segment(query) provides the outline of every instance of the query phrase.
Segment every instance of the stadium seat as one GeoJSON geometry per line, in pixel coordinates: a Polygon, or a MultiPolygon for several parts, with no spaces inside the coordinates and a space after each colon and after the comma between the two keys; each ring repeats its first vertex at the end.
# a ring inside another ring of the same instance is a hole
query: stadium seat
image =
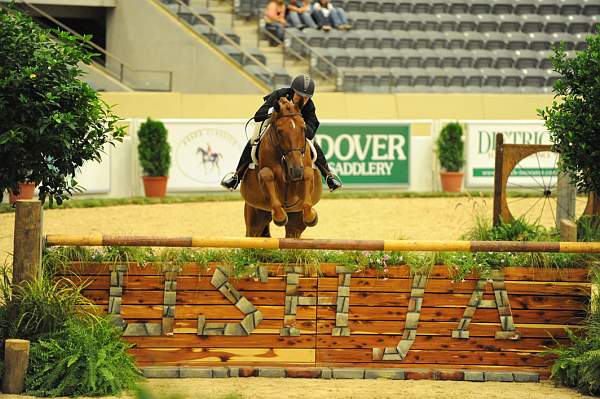
{"type": "Polygon", "coordinates": [[[483,78],[483,86],[494,88],[499,88],[502,82],[503,76],[501,70],[497,69],[483,68],[485,69],[481,69],[481,73],[483,78]]]}
{"type": "Polygon", "coordinates": [[[523,76],[521,84],[521,87],[532,88],[536,88],[540,89],[544,87],[546,82],[546,73],[544,70],[532,69],[524,69],[523,72],[523,76]]]}
{"type": "MultiPolygon", "coordinates": [[[[520,86],[523,74],[523,72],[519,70],[515,69],[502,69],[502,82],[501,84],[503,88],[518,88],[520,86]]],[[[512,90],[508,89],[509,93],[512,90]]]]}
{"type": "Polygon", "coordinates": [[[545,50],[549,50],[552,46],[552,39],[553,35],[546,34],[542,32],[534,33],[529,34],[529,49],[537,51],[545,50]]]}
{"type": "Polygon", "coordinates": [[[430,79],[430,84],[433,86],[442,87],[446,86],[448,81],[448,77],[445,69],[441,68],[427,68],[427,73],[430,79]]]}
{"type": "Polygon", "coordinates": [[[492,3],[492,8],[491,13],[495,15],[508,15],[513,13],[514,5],[515,7],[515,2],[510,0],[497,0],[492,3]]]}
{"type": "Polygon", "coordinates": [[[483,86],[484,76],[480,69],[464,69],[463,72],[466,78],[465,81],[465,87],[470,88],[475,90],[472,91],[476,91],[483,86]]]}
{"type": "Polygon", "coordinates": [[[506,38],[507,44],[506,48],[510,50],[526,49],[529,45],[529,35],[519,32],[507,33],[506,38]]]}
{"type": "Polygon", "coordinates": [[[287,86],[291,83],[292,78],[286,70],[285,68],[281,67],[270,67],[271,71],[273,72],[272,79],[273,85],[278,88],[287,86]]]}
{"type": "Polygon", "coordinates": [[[579,15],[583,9],[582,4],[582,0],[562,0],[559,2],[560,12],[561,15],[579,15]]]}
{"type": "Polygon", "coordinates": [[[432,31],[425,32],[429,38],[429,40],[430,48],[435,49],[442,49],[446,48],[448,38],[446,34],[442,32],[432,31]]]}
{"type": "Polygon", "coordinates": [[[416,0],[414,4],[412,9],[412,13],[419,14],[425,14],[429,13],[431,2],[427,0],[416,0]]]}
{"type": "Polygon", "coordinates": [[[344,41],[346,37],[346,32],[339,31],[334,29],[326,33],[324,40],[323,46],[327,48],[340,48],[344,47],[344,41]]]}
{"type": "Polygon", "coordinates": [[[503,33],[514,32],[521,32],[521,27],[522,19],[520,16],[509,14],[505,15],[498,15],[499,21],[499,31],[503,33]]]}
{"type": "Polygon", "coordinates": [[[439,67],[441,61],[440,54],[436,50],[426,49],[420,49],[422,62],[421,66],[425,68],[435,68],[439,67]]]}
{"type": "Polygon", "coordinates": [[[490,33],[483,34],[485,35],[485,43],[484,48],[487,50],[498,50],[506,48],[506,35],[501,33],[494,32],[490,33]]]}
{"type": "Polygon", "coordinates": [[[591,31],[592,22],[593,23],[597,22],[587,16],[581,15],[572,15],[567,17],[566,22],[568,26],[566,30],[567,32],[572,34],[587,33],[591,31]]]}
{"type": "Polygon", "coordinates": [[[197,24],[192,27],[195,31],[196,31],[204,36],[210,41],[214,43],[216,38],[216,34],[214,32],[213,33],[211,28],[204,24],[197,24]]]}
{"type": "Polygon", "coordinates": [[[494,50],[494,63],[493,67],[499,69],[513,68],[515,63],[515,51],[507,50],[494,50]]]}
{"type": "Polygon", "coordinates": [[[539,3],[537,9],[537,13],[540,15],[548,15],[559,14],[560,10],[560,8],[559,4],[560,0],[539,0],[539,3]]]}
{"type": "Polygon", "coordinates": [[[600,15],[600,3],[596,0],[582,0],[583,7],[582,14],[588,16],[595,16],[600,15]]]}
{"type": "Polygon", "coordinates": [[[532,50],[516,50],[515,55],[516,60],[515,67],[518,69],[530,69],[537,68],[540,60],[540,53],[532,50]]]}
{"type": "Polygon", "coordinates": [[[366,0],[362,2],[362,11],[365,12],[379,12],[379,8],[380,4],[379,1],[375,0],[366,0]]]}
{"type": "Polygon", "coordinates": [[[377,36],[378,36],[379,40],[379,47],[382,49],[388,49],[395,48],[396,42],[396,38],[392,34],[392,32],[391,32],[383,30],[381,31],[374,31],[377,36]]]}
{"type": "Polygon", "coordinates": [[[534,14],[522,15],[521,31],[524,33],[528,33],[543,32],[546,20],[543,16],[534,14]]]}
{"type": "Polygon", "coordinates": [[[450,14],[439,14],[437,15],[439,22],[439,30],[443,32],[453,32],[457,30],[458,22],[455,16],[450,14]]]}
{"type": "Polygon", "coordinates": [[[494,32],[498,31],[499,27],[499,20],[497,16],[490,14],[484,15],[477,15],[477,31],[484,33],[487,32],[494,32]]]}
{"type": "Polygon", "coordinates": [[[380,3],[380,7],[379,11],[383,13],[391,13],[396,12],[396,5],[397,7],[396,1],[392,0],[381,0],[380,3]]]}
{"type": "MultiPolygon", "coordinates": [[[[546,48],[541,48],[538,50],[545,50],[553,48],[558,45],[563,44],[567,50],[572,50],[576,48],[576,44],[582,36],[577,35],[573,35],[566,33],[556,33],[549,36],[548,40],[550,41],[550,45],[546,48]]],[[[530,44],[530,48],[535,49],[530,44]]]]}
{"type": "Polygon", "coordinates": [[[431,0],[430,14],[435,15],[448,13],[449,11],[449,7],[448,3],[440,0],[431,0]]]}
{"type": "Polygon", "coordinates": [[[473,50],[472,53],[473,60],[472,66],[475,68],[492,68],[494,61],[494,54],[492,51],[484,50],[473,50]]]}
{"type": "Polygon", "coordinates": [[[246,71],[256,76],[267,84],[272,86],[272,75],[270,74],[262,68],[258,66],[254,65],[247,65],[243,67],[246,71]]]}
{"type": "Polygon", "coordinates": [[[458,22],[457,30],[460,32],[468,32],[477,31],[478,21],[478,17],[470,14],[458,14],[454,16],[458,22]]]}
{"type": "Polygon", "coordinates": [[[451,14],[465,14],[469,13],[469,9],[470,3],[466,0],[454,0],[450,1],[450,6],[448,12],[451,14]]]}
{"type": "Polygon", "coordinates": [[[486,36],[484,34],[477,32],[467,32],[463,35],[465,35],[465,48],[469,50],[483,49],[485,45],[486,36]]]}
{"type": "Polygon", "coordinates": [[[537,53],[539,54],[539,60],[538,67],[541,69],[550,69],[553,67],[551,59],[554,53],[553,51],[541,51],[537,53]]]}
{"type": "Polygon", "coordinates": [[[461,49],[465,48],[466,42],[466,37],[464,33],[457,32],[453,31],[449,32],[445,32],[445,33],[447,40],[447,46],[445,46],[449,49],[461,49]]]}
{"type": "Polygon", "coordinates": [[[549,34],[556,33],[561,33],[567,31],[567,20],[564,16],[558,15],[549,15],[544,18],[546,19],[545,24],[544,32],[549,34]]]}
{"type": "Polygon", "coordinates": [[[383,68],[387,67],[388,63],[388,56],[387,51],[378,49],[370,49],[366,50],[368,54],[370,61],[370,68],[383,68]]]}
{"type": "Polygon", "coordinates": [[[515,5],[513,11],[513,13],[518,15],[531,14],[535,14],[537,10],[537,5],[538,1],[536,0],[515,0],[515,5]]]}
{"type": "Polygon", "coordinates": [[[488,0],[473,0],[470,5],[469,8],[469,13],[476,15],[490,14],[492,9],[493,3],[492,1],[488,0]]]}

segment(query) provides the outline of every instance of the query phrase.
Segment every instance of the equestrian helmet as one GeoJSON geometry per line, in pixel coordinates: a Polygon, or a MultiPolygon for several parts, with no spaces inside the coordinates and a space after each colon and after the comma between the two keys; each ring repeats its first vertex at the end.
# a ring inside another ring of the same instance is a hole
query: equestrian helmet
{"type": "Polygon", "coordinates": [[[291,87],[294,91],[297,94],[304,97],[311,98],[314,94],[315,88],[315,84],[314,80],[310,78],[309,74],[303,74],[295,77],[292,82],[291,87]]]}

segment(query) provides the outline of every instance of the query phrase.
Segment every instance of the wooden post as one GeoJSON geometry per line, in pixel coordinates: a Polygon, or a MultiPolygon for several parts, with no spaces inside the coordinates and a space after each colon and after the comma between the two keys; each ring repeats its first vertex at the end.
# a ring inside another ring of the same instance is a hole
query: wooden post
{"type": "Polygon", "coordinates": [[[560,219],[560,238],[561,242],[577,242],[577,225],[573,221],[566,219],[560,219]]]}
{"type": "Polygon", "coordinates": [[[5,348],[4,365],[5,369],[3,379],[2,392],[6,394],[19,394],[23,392],[25,378],[29,362],[29,358],[30,342],[26,340],[14,339],[7,339],[5,342],[5,348]]]}
{"type": "Polygon", "coordinates": [[[576,187],[572,184],[571,184],[569,176],[559,171],[556,189],[557,191],[556,228],[561,229],[563,219],[571,220],[575,220],[576,194],[576,187]]]}
{"type": "Polygon", "coordinates": [[[496,226],[500,224],[501,218],[502,201],[503,171],[503,154],[504,150],[503,141],[503,135],[499,132],[496,136],[495,164],[494,177],[494,188],[493,211],[493,225],[496,226]]]}
{"type": "Polygon", "coordinates": [[[17,284],[23,281],[29,281],[40,275],[41,267],[42,241],[43,222],[42,205],[40,201],[36,200],[18,200],[16,204],[16,214],[15,219],[14,242],[13,271],[13,284],[17,284]]]}

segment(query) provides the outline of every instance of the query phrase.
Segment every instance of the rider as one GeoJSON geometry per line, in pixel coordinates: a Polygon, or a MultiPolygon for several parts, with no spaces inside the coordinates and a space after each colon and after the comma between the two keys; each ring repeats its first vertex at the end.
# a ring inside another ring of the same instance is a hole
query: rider
{"type": "MultiPolygon", "coordinates": [[[[273,111],[279,111],[279,98],[286,97],[295,103],[300,103],[301,113],[306,125],[305,134],[307,139],[312,140],[319,126],[319,122],[316,116],[314,103],[311,99],[315,90],[315,82],[306,74],[294,78],[290,88],[281,88],[264,97],[264,104],[259,108],[254,117],[254,122],[262,122],[268,119],[273,111]]],[[[225,176],[220,184],[224,187],[233,190],[237,188],[249,165],[252,161],[251,156],[251,142],[249,141],[243,151],[235,173],[225,176]]],[[[315,162],[325,179],[330,191],[335,191],[343,186],[339,178],[331,172],[321,148],[315,140],[314,144],[317,154],[317,158],[315,162]]]]}

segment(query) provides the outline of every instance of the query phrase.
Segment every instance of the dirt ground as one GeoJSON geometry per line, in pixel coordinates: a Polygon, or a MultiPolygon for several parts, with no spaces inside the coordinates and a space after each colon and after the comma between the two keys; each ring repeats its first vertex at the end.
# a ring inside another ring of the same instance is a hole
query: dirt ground
{"type": "MultiPolygon", "coordinates": [[[[490,218],[492,213],[492,198],[406,198],[384,199],[326,199],[317,204],[316,208],[320,215],[318,225],[305,231],[304,238],[385,239],[405,238],[410,239],[450,240],[458,238],[472,223],[474,213],[481,212],[490,218]]],[[[93,233],[185,236],[193,235],[209,237],[220,236],[243,236],[245,232],[243,220],[243,203],[239,201],[159,205],[136,205],[99,208],[51,210],[44,213],[44,230],[46,234],[60,233],[81,234],[93,233]]],[[[14,214],[0,214],[0,263],[12,252],[13,240],[14,214]]],[[[525,210],[536,203],[534,198],[527,198],[514,205],[525,210]]],[[[284,237],[284,229],[272,226],[272,234],[276,237],[284,237]]],[[[551,219],[548,212],[544,212],[544,219],[549,226],[551,219]]]]}
{"type": "MultiPolygon", "coordinates": [[[[223,398],[232,393],[248,399],[263,398],[311,399],[315,398],[340,399],[398,398],[402,396],[428,398],[500,398],[513,397],[550,399],[583,397],[570,390],[555,388],[549,383],[538,384],[447,382],[430,381],[312,380],[251,378],[247,379],[206,380],[198,379],[174,380],[151,380],[147,386],[159,398],[169,399],[173,393],[185,398],[223,398]]],[[[492,201],[488,198],[405,198],[401,199],[325,199],[315,207],[320,214],[319,225],[306,231],[306,238],[390,239],[404,238],[411,239],[446,240],[457,239],[472,223],[474,214],[481,213],[491,218],[492,201]]],[[[44,232],[77,234],[96,233],[133,235],[137,234],[183,236],[244,236],[243,202],[233,202],[130,206],[83,209],[51,210],[44,213],[44,232]]],[[[0,214],[0,264],[12,251],[14,214],[0,214]]],[[[529,207],[535,202],[532,198],[518,202],[520,207],[529,207]]],[[[272,227],[274,237],[283,237],[284,229],[272,227]]],[[[24,398],[21,396],[0,395],[1,399],[24,398]]]]}
{"type": "MultiPolygon", "coordinates": [[[[329,380],[258,378],[236,378],[234,379],[209,379],[151,380],[145,384],[157,399],[239,399],[281,399],[395,399],[404,397],[411,398],[440,399],[498,399],[513,398],[536,399],[566,399],[587,397],[568,389],[554,387],[551,383],[504,383],[488,382],[484,383],[444,381],[401,381],[379,380],[329,380]]],[[[0,394],[1,399],[22,399],[31,397],[0,394]]],[[[130,399],[130,396],[123,396],[122,399],[130,399]]]]}

